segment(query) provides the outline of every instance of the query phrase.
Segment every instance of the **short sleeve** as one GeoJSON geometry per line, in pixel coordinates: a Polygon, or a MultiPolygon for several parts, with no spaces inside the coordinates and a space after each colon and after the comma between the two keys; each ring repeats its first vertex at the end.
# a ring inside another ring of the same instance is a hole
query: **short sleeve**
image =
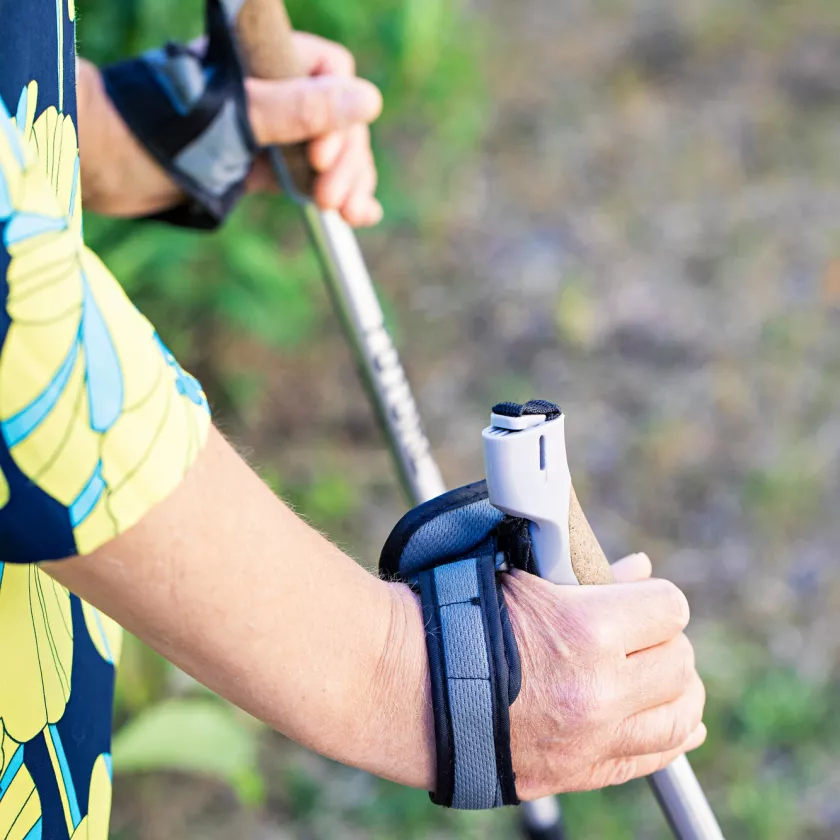
{"type": "Polygon", "coordinates": [[[106,267],[82,242],[77,133],[70,117],[50,108],[35,116],[37,88],[24,93],[13,118],[0,99],[0,386],[0,562],[36,562],[90,553],[138,522],[155,505],[173,492],[197,457],[207,437],[210,419],[206,397],[197,381],[181,368],[148,321],[137,311],[106,267]]]}

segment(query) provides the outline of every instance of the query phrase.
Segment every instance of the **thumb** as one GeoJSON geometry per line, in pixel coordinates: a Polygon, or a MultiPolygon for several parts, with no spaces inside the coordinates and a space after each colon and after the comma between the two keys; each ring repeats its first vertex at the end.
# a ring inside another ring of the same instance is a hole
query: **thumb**
{"type": "Polygon", "coordinates": [[[321,76],[281,81],[250,79],[246,81],[249,115],[254,134],[260,146],[304,142],[359,123],[367,124],[373,122],[380,114],[382,107],[382,95],[373,83],[357,78],[321,76]]]}
{"type": "Polygon", "coordinates": [[[652,565],[650,560],[646,554],[642,553],[636,553],[623,558],[613,563],[611,567],[617,583],[630,583],[645,580],[651,577],[652,571],[652,565]]]}

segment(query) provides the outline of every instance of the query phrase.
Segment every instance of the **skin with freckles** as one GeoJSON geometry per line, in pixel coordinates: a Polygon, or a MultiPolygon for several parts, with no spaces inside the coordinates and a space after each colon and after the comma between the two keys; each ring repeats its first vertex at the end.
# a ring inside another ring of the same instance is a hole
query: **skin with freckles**
{"type": "MultiPolygon", "coordinates": [[[[308,158],[317,175],[314,186],[314,199],[321,208],[336,210],[354,227],[375,226],[382,219],[382,208],[376,198],[377,174],[371,149],[369,125],[380,115],[383,97],[372,83],[355,76],[355,63],[351,53],[342,46],[313,35],[297,32],[294,37],[301,62],[309,74],[307,78],[284,81],[245,80],[250,119],[257,141],[264,146],[308,141],[308,158]]],[[[85,208],[107,215],[125,217],[146,216],[177,205],[184,195],[130,132],[106,94],[98,69],[80,58],[77,72],[81,173],[85,208]]],[[[250,192],[276,190],[275,180],[265,160],[257,160],[246,185],[250,192]]]]}
{"type": "MultiPolygon", "coordinates": [[[[205,449],[179,488],[134,527],[90,555],[41,565],[48,573],[112,617],[199,681],[291,738],[327,756],[403,784],[433,790],[435,750],[423,621],[417,597],[406,587],[374,578],[284,505],[213,428],[205,449]]],[[[557,586],[520,572],[506,578],[505,592],[523,663],[523,687],[511,710],[512,753],[519,797],[529,799],[552,793],[599,788],[652,772],[704,741],[704,690],[695,670],[693,649],[682,632],[689,618],[685,598],[673,584],[652,578],[648,559],[638,554],[614,565],[616,584],[590,587],[557,586]]]]}

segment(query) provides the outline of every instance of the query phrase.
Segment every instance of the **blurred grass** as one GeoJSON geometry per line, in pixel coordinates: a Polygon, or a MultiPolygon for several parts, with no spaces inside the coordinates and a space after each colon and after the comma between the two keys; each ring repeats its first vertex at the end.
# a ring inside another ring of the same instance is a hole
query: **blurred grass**
{"type": "MultiPolygon", "coordinates": [[[[840,7],[835,0],[718,0],[676,3],[673,15],[652,3],[656,19],[637,36],[640,3],[600,0],[591,16],[620,22],[632,36],[598,65],[583,43],[597,34],[584,29],[563,43],[572,84],[516,89],[516,125],[506,145],[512,182],[523,183],[522,150],[540,110],[556,108],[558,129],[584,132],[607,112],[625,117],[630,139],[602,127],[583,158],[570,158],[558,191],[581,219],[602,225],[604,258],[632,275],[636,253],[669,253],[650,208],[667,198],[689,204],[724,184],[736,195],[755,179],[773,188],[806,172],[837,180],[834,126],[840,83],[812,62],[811,45],[840,40],[840,7]],[[755,96],[743,136],[724,146],[711,131],[682,139],[680,121],[661,122],[671,142],[651,178],[639,148],[681,78],[686,97],[708,82],[711,102],[724,97],[707,78],[728,74],[735,55],[754,71],[749,83],[759,87],[760,71],[778,78],[771,96],[755,96]],[[630,254],[611,249],[621,237],[630,254]],[[598,215],[583,201],[596,198],[598,215]]],[[[826,469],[822,432],[835,414],[840,355],[826,339],[838,322],[792,293],[784,261],[795,246],[774,241],[763,216],[744,222],[735,214],[717,235],[715,225],[680,277],[665,259],[671,280],[724,298],[733,285],[782,301],[759,326],[749,360],[737,343],[708,362],[719,423],[765,422],[774,433],[753,458],[732,464],[739,442],[712,463],[708,415],[666,403],[682,384],[666,379],[669,351],[652,346],[650,389],[661,388],[662,402],[630,399],[608,376],[636,383],[646,350],[629,342],[608,357],[610,370],[595,382],[626,397],[623,420],[635,430],[612,473],[628,475],[630,504],[615,515],[638,514],[639,525],[618,527],[621,536],[659,539],[662,554],[691,541],[691,524],[720,496],[739,513],[739,539],[753,539],[757,561],[774,571],[778,555],[798,557],[799,543],[833,517],[825,509],[837,477],[826,469]],[[802,370],[824,373],[819,385],[802,394],[802,370]]],[[[716,570],[697,571],[710,593],[696,612],[692,633],[708,689],[709,742],[693,759],[731,839],[762,840],[834,838],[840,732],[833,711],[840,702],[837,665],[796,659],[799,612],[834,609],[829,595],[819,602],[820,577],[804,563],[801,575],[787,581],[741,566],[743,596],[712,586],[716,570]],[[804,605],[791,606],[797,586],[804,605]]],[[[305,374],[315,378],[330,362],[311,354],[333,330],[315,265],[290,208],[276,198],[249,199],[215,237],[86,217],[86,235],[185,365],[200,376],[224,427],[249,433],[279,408],[265,403],[265,382],[281,360],[308,358],[305,374]]],[[[383,87],[387,111],[374,132],[388,222],[371,244],[444,229],[452,217],[457,172],[477,159],[494,114],[479,67],[487,62],[487,35],[464,0],[296,0],[287,4],[298,26],[344,42],[358,56],[359,70],[383,87]]],[[[425,795],[350,773],[265,732],[258,761],[249,758],[250,724],[242,724],[242,755],[266,780],[262,798],[245,782],[240,794],[279,837],[511,837],[513,814],[455,815],[431,808],[425,795]]],[[[329,452],[302,453],[311,463],[306,470],[288,470],[268,438],[258,450],[260,470],[269,484],[319,527],[342,540],[374,505],[360,495],[346,437],[329,452]]],[[[190,38],[199,30],[201,0],[79,0],[81,54],[106,62],[173,38],[190,38]]],[[[579,373],[600,352],[611,293],[599,293],[599,255],[570,261],[547,321],[579,373]]],[[[641,782],[622,789],[563,798],[572,838],[665,838],[669,834],[641,782]]],[[[192,698],[197,690],[139,643],[128,641],[118,684],[117,725],[125,732],[176,697],[192,698]]],[[[531,397],[535,380],[513,362],[493,368],[473,385],[481,402],[531,397]]],[[[120,819],[144,794],[117,786],[116,832],[124,840],[148,836],[120,819]]],[[[717,559],[720,522],[710,517],[696,543],[717,559]]],[[[248,807],[230,802],[232,836],[248,836],[248,807]]],[[[397,335],[401,335],[397,287],[379,289],[397,335]]],[[[829,269],[822,280],[825,300],[837,310],[837,272],[829,269]]],[[[239,764],[213,772],[228,784],[254,778],[239,764]]],[[[473,322],[454,311],[446,317],[476,345],[473,322]]],[[[445,273],[452,266],[419,263],[417,275],[445,273]]],[[[173,814],[165,836],[187,837],[173,814]]],[[[808,222],[796,215],[788,226],[805,235],[808,222]]],[[[573,2],[559,5],[557,15],[577,13],[573,2]]],[[[172,793],[163,782],[151,807],[172,793]]],[[[532,222],[539,212],[529,206],[520,214],[532,222]]],[[[230,735],[225,722],[217,734],[220,744],[230,735]]],[[[158,752],[160,772],[173,768],[158,752]]]]}

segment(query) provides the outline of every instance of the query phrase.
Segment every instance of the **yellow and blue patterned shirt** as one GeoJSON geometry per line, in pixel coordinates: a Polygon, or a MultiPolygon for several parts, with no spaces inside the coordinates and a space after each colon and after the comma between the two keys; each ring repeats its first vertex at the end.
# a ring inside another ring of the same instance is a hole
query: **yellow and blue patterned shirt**
{"type": "Polygon", "coordinates": [[[97,840],[107,839],[111,792],[110,729],[115,664],[120,651],[120,630],[112,621],[40,572],[36,562],[92,552],[128,528],[176,488],[202,447],[210,423],[207,403],[199,384],[179,367],[148,321],[137,312],[103,264],[83,245],[76,122],[74,0],[0,0],[0,335],[0,838],[11,840],[97,840]]]}

